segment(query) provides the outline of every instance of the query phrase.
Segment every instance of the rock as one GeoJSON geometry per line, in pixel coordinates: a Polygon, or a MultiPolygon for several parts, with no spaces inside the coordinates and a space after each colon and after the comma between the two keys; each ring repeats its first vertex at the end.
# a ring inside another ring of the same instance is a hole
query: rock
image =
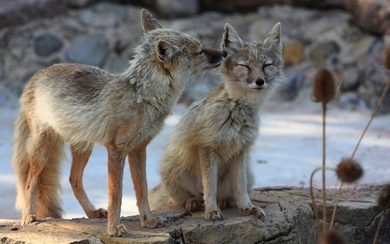
{"type": "Polygon", "coordinates": [[[348,66],[341,69],[342,80],[341,87],[342,92],[343,91],[347,91],[356,90],[359,86],[359,78],[362,76],[359,74],[359,70],[354,66],[348,66]]]}
{"type": "Polygon", "coordinates": [[[301,71],[295,71],[291,76],[287,75],[286,74],[287,79],[288,80],[284,82],[283,86],[279,89],[278,93],[278,97],[279,97],[283,100],[287,101],[292,100],[298,95],[301,82],[303,76],[301,71]]]}
{"type": "Polygon", "coordinates": [[[390,2],[381,0],[345,0],[345,5],[347,10],[352,14],[354,22],[358,25],[364,30],[378,35],[390,34],[390,2]]]}
{"type": "Polygon", "coordinates": [[[164,17],[171,18],[185,17],[197,14],[198,13],[200,9],[200,5],[198,1],[199,0],[157,0],[156,3],[156,10],[160,15],[164,17]]]}
{"type": "Polygon", "coordinates": [[[67,8],[68,0],[30,0],[28,1],[1,1],[0,16],[0,29],[6,27],[24,24],[28,23],[34,19],[52,17],[62,14],[66,13],[67,8]]]}
{"type": "Polygon", "coordinates": [[[106,70],[112,73],[119,74],[125,71],[129,66],[129,61],[114,53],[112,53],[109,57],[105,66],[105,70],[106,70]]]}
{"type": "Polygon", "coordinates": [[[56,52],[60,50],[63,46],[62,42],[57,36],[50,34],[46,33],[39,36],[35,39],[34,47],[35,51],[35,52],[38,56],[42,56],[44,57],[56,52]]]}
{"type": "Polygon", "coordinates": [[[234,11],[243,12],[251,12],[256,11],[258,7],[273,4],[280,4],[278,5],[287,4],[301,6],[313,8],[313,7],[318,8],[322,8],[326,9],[333,8],[344,8],[344,0],[323,0],[319,1],[313,0],[275,0],[271,1],[267,0],[254,0],[250,1],[234,0],[221,0],[217,1],[209,0],[202,0],[202,6],[207,10],[214,10],[230,12],[236,12],[234,11]]]}
{"type": "Polygon", "coordinates": [[[120,23],[120,19],[126,17],[126,10],[120,5],[107,2],[101,2],[103,3],[98,3],[91,6],[88,10],[84,11],[80,14],[80,22],[87,25],[94,27],[112,27],[116,26],[120,23]]]}
{"type": "Polygon", "coordinates": [[[318,68],[326,67],[329,64],[333,63],[336,56],[340,51],[340,49],[338,45],[333,41],[328,41],[324,42],[317,42],[312,45],[309,49],[308,52],[308,56],[311,62],[318,68]]]}
{"type": "Polygon", "coordinates": [[[302,61],[305,55],[305,53],[304,48],[302,44],[298,42],[292,42],[285,45],[284,44],[283,51],[283,59],[286,64],[289,64],[293,65],[297,64],[302,61]]]}
{"type": "Polygon", "coordinates": [[[99,1],[97,0],[69,0],[69,5],[76,8],[82,8],[87,6],[93,3],[99,1]]]}
{"type": "Polygon", "coordinates": [[[95,34],[87,35],[77,36],[74,40],[70,47],[66,52],[65,57],[66,61],[75,63],[79,63],[84,64],[101,67],[104,65],[107,58],[109,54],[110,50],[108,41],[104,34],[100,32],[93,33],[95,34]]]}
{"type": "MultiPolygon", "coordinates": [[[[390,71],[385,68],[383,64],[383,59],[385,48],[383,44],[376,45],[366,57],[364,61],[365,66],[365,70],[363,76],[363,85],[366,89],[365,100],[369,107],[375,107],[381,96],[388,80],[389,79],[390,71]],[[372,96],[367,95],[372,93],[372,96]],[[371,96],[375,99],[370,99],[371,96]]],[[[383,113],[390,113],[390,88],[386,94],[383,101],[379,111],[383,113]]]]}
{"type": "Polygon", "coordinates": [[[3,57],[4,56],[0,55],[0,84],[1,84],[5,76],[5,69],[4,64],[3,57]]]}
{"type": "MultiPolygon", "coordinates": [[[[267,215],[264,223],[253,216],[243,216],[237,207],[222,210],[226,219],[218,221],[206,220],[200,211],[188,215],[183,207],[167,207],[153,212],[153,216],[164,216],[168,221],[163,227],[154,229],[142,228],[139,222],[139,216],[122,217],[121,221],[131,233],[128,237],[117,238],[111,237],[106,233],[107,219],[90,219],[82,218],[69,220],[57,219],[39,219],[37,223],[21,228],[20,221],[0,221],[0,239],[6,243],[54,243],[164,243],[258,243],[269,244],[284,243],[288,244],[305,243],[318,243],[315,220],[308,188],[271,187],[255,189],[251,195],[251,199],[254,204],[263,208],[267,215]]],[[[347,243],[362,244],[371,243],[381,215],[381,209],[376,206],[376,199],[382,186],[378,185],[370,186],[347,186],[343,188],[335,220],[335,226],[346,236],[347,243]]],[[[385,220],[379,235],[378,243],[387,243],[390,237],[390,222],[385,220]]],[[[330,216],[338,189],[327,189],[328,216],[330,216]]],[[[317,210],[322,211],[320,189],[314,189],[314,195],[317,210]]],[[[390,212],[387,212],[385,218],[390,218],[390,212]]]]}
{"type": "Polygon", "coordinates": [[[130,25],[126,27],[126,29],[121,32],[114,45],[114,50],[118,55],[122,55],[124,58],[128,59],[132,59],[135,54],[134,49],[139,43],[140,37],[143,36],[143,30],[141,26],[139,25],[130,25]]]}
{"type": "Polygon", "coordinates": [[[351,92],[346,92],[340,95],[337,102],[338,106],[344,109],[350,110],[354,110],[358,108],[362,105],[363,102],[357,93],[358,92],[353,92],[349,91],[351,92]]]}

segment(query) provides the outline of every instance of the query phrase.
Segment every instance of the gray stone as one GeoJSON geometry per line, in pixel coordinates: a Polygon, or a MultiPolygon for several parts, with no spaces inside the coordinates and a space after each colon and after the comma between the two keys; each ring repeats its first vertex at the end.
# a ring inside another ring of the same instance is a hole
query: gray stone
{"type": "Polygon", "coordinates": [[[182,17],[194,15],[198,13],[200,9],[200,5],[198,0],[156,0],[156,9],[161,15],[165,17],[172,18],[182,17]]]}
{"type": "Polygon", "coordinates": [[[90,35],[77,36],[74,40],[70,47],[66,52],[65,60],[69,62],[85,64],[94,66],[103,67],[108,56],[110,52],[109,43],[105,35],[100,32],[95,33],[90,35]]]}
{"type": "Polygon", "coordinates": [[[338,98],[338,106],[344,109],[353,110],[354,110],[362,106],[363,101],[357,93],[358,92],[344,92],[346,93],[342,93],[338,98]]]}
{"type": "Polygon", "coordinates": [[[52,34],[42,34],[35,39],[34,48],[35,48],[35,52],[38,56],[42,56],[44,57],[56,52],[60,50],[63,46],[62,41],[56,36],[52,34]]]}
{"type": "Polygon", "coordinates": [[[129,61],[119,56],[114,53],[112,53],[109,57],[105,66],[105,70],[109,71],[109,72],[118,74],[124,72],[129,66],[129,61]]]}
{"type": "Polygon", "coordinates": [[[347,91],[356,90],[359,86],[359,79],[361,75],[359,74],[359,70],[354,66],[348,66],[341,69],[342,80],[341,87],[342,92],[343,91],[347,91]]]}
{"type": "Polygon", "coordinates": [[[2,83],[5,76],[5,70],[3,57],[4,56],[0,55],[0,84],[2,83]]]}
{"type": "MultiPolygon", "coordinates": [[[[381,96],[388,80],[390,75],[390,71],[385,68],[383,64],[383,58],[385,50],[385,46],[381,43],[378,43],[371,51],[366,57],[364,62],[365,68],[363,76],[363,85],[366,89],[367,94],[371,94],[375,98],[370,100],[366,99],[365,100],[369,107],[375,107],[381,96]]],[[[383,113],[390,113],[390,88],[386,94],[383,101],[379,111],[383,113]]],[[[368,98],[371,96],[367,96],[368,98]]]]}
{"type": "Polygon", "coordinates": [[[309,49],[308,54],[310,61],[318,68],[326,67],[328,65],[334,62],[334,60],[336,56],[340,51],[340,49],[338,45],[333,41],[327,41],[323,42],[317,42],[312,45],[309,49]]]}
{"type": "Polygon", "coordinates": [[[345,0],[345,4],[346,8],[352,15],[354,20],[360,27],[366,31],[381,35],[386,34],[390,34],[390,20],[389,22],[390,14],[390,2],[381,0],[345,0]]]}
{"type": "Polygon", "coordinates": [[[298,95],[300,86],[302,79],[303,75],[301,71],[296,71],[290,75],[286,75],[286,80],[283,85],[279,90],[278,93],[278,97],[282,99],[287,101],[292,100],[298,95]]]}
{"type": "Polygon", "coordinates": [[[69,4],[70,6],[78,8],[82,8],[87,6],[93,3],[99,1],[97,0],[69,0],[69,4]]]}
{"type": "Polygon", "coordinates": [[[48,17],[52,17],[60,15],[65,13],[68,5],[68,0],[30,0],[28,1],[1,1],[0,14],[0,29],[4,27],[8,27],[22,24],[26,24],[35,19],[48,17]]]}

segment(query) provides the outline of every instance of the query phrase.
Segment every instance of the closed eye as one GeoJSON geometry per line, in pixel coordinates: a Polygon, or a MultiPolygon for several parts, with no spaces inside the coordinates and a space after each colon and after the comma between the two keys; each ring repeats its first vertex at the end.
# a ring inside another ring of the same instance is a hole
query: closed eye
{"type": "Polygon", "coordinates": [[[199,55],[203,53],[203,50],[201,50],[201,51],[197,53],[199,55]]]}
{"type": "Polygon", "coordinates": [[[239,66],[244,67],[248,69],[249,69],[249,66],[248,66],[244,64],[236,64],[239,66]]]}
{"type": "Polygon", "coordinates": [[[263,66],[263,68],[265,68],[273,65],[273,63],[265,63],[263,66]]]}

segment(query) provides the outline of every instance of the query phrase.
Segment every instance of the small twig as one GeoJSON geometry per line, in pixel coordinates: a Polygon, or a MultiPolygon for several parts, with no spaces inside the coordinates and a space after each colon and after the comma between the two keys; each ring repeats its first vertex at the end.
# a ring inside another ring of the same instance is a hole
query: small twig
{"type": "Polygon", "coordinates": [[[381,215],[380,221],[379,221],[377,229],[374,237],[373,244],[376,244],[379,233],[385,217],[386,212],[389,207],[390,201],[389,201],[383,211],[381,215]]]}
{"type": "Polygon", "coordinates": [[[322,137],[323,141],[323,145],[322,149],[323,153],[322,174],[322,190],[323,210],[323,224],[324,222],[323,228],[323,232],[327,231],[326,230],[326,222],[327,224],[326,217],[327,219],[326,212],[326,179],[325,175],[326,157],[326,129],[325,131],[326,125],[326,103],[324,102],[322,102],[323,118],[323,126],[322,124],[323,129],[323,133],[322,137]]]}
{"type": "Polygon", "coordinates": [[[379,109],[380,105],[381,105],[389,87],[390,83],[390,75],[388,79],[388,80],[380,98],[376,107],[371,117],[362,134],[352,154],[351,158],[352,160],[359,146],[361,141],[365,134],[373,119],[376,115],[379,109]]]}
{"type": "Polygon", "coordinates": [[[335,203],[334,208],[332,215],[331,221],[329,229],[331,230],[332,229],[335,218],[335,213],[336,215],[337,208],[341,193],[343,185],[343,183],[342,181],[338,190],[338,192],[335,203]]]}

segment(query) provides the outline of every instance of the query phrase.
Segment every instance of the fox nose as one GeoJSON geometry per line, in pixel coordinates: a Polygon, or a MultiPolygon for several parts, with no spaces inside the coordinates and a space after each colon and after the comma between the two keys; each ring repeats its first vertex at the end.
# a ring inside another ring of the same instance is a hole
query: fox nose
{"type": "Polygon", "coordinates": [[[260,78],[257,78],[255,82],[256,84],[256,85],[260,86],[264,85],[265,82],[264,79],[260,78]]]}
{"type": "Polygon", "coordinates": [[[227,52],[226,51],[222,51],[222,55],[225,59],[227,55],[227,52]]]}

